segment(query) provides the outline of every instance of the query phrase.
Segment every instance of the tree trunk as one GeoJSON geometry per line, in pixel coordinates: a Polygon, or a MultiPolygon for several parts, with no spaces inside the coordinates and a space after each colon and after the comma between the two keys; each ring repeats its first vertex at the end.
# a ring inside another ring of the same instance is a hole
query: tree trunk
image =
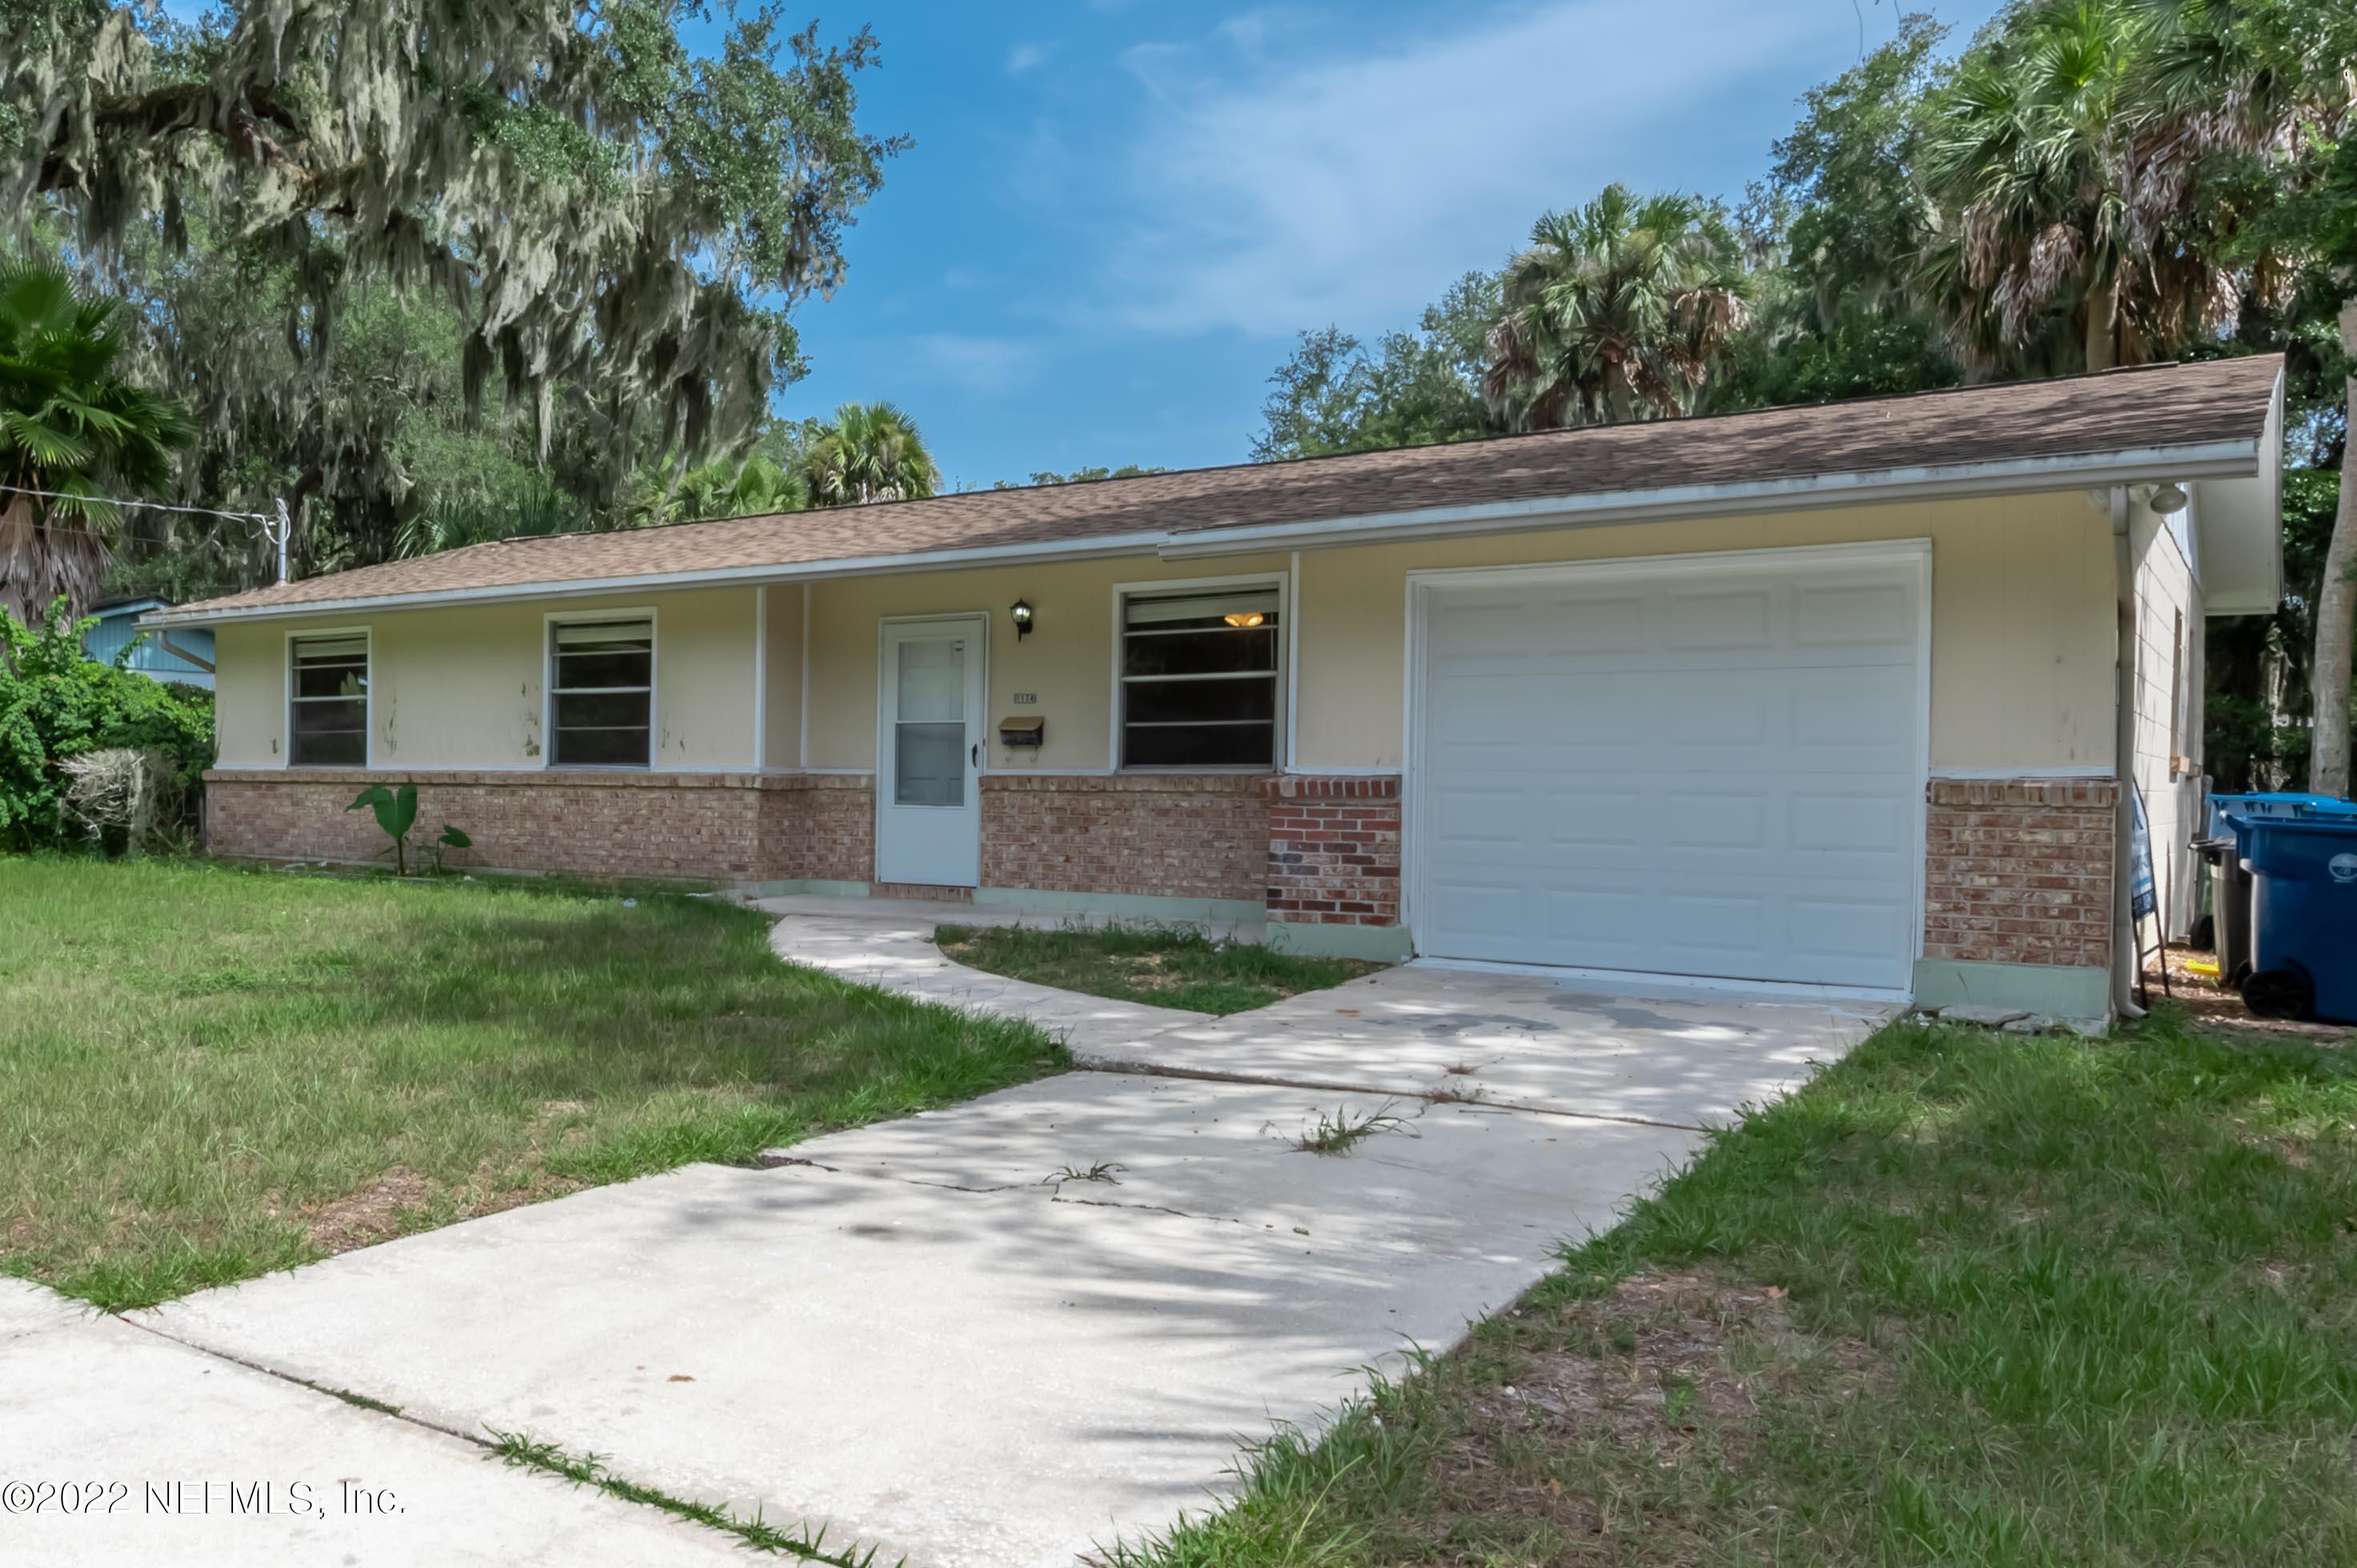
{"type": "Polygon", "coordinates": [[[2113,369],[2116,363],[2117,321],[2117,284],[2114,281],[2091,287],[2085,298],[2087,316],[2084,338],[2084,369],[2091,372],[2113,369]]]}
{"type": "MultiPolygon", "coordinates": [[[[2337,515],[2325,559],[2317,607],[2315,653],[2311,674],[2314,720],[2309,789],[2336,797],[2349,795],[2351,783],[2352,633],[2357,633],[2357,430],[2345,442],[2337,515]]],[[[2357,295],[2344,301],[2339,317],[2341,347],[2352,362],[2344,390],[2344,409],[2357,416],[2357,295]]]]}

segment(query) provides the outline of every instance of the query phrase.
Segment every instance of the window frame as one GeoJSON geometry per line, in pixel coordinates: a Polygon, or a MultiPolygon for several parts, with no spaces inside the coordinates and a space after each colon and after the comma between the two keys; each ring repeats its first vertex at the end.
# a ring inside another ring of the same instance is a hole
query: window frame
{"type": "Polygon", "coordinates": [[[285,631],[282,643],[283,717],[284,739],[280,765],[285,769],[307,768],[359,772],[373,768],[376,765],[374,736],[374,696],[376,679],[372,629],[367,625],[333,627],[313,627],[285,631]],[[316,701],[321,699],[298,699],[296,691],[295,670],[296,646],[298,642],[350,639],[359,637],[364,645],[363,719],[363,757],[359,763],[297,763],[294,757],[296,740],[295,709],[297,700],[316,701]]]}
{"type": "Polygon", "coordinates": [[[661,633],[658,613],[654,607],[618,607],[610,609],[544,612],[542,639],[543,707],[540,765],[544,771],[615,771],[645,772],[664,771],[658,765],[660,755],[661,633]],[[562,626],[614,624],[644,621],[648,628],[650,652],[648,684],[647,761],[640,764],[614,763],[561,763],[557,761],[557,630],[562,626]]]}
{"type": "Polygon", "coordinates": [[[1110,635],[1110,713],[1107,772],[1165,775],[1215,773],[1250,776],[1280,774],[1288,768],[1291,736],[1291,681],[1297,615],[1289,573],[1281,570],[1217,576],[1118,582],[1112,588],[1110,635]],[[1125,761],[1126,711],[1129,680],[1124,670],[1127,633],[1126,608],[1129,600],[1222,591],[1275,591],[1280,620],[1275,642],[1275,668],[1269,674],[1274,693],[1270,761],[1265,764],[1131,764],[1125,761]]]}

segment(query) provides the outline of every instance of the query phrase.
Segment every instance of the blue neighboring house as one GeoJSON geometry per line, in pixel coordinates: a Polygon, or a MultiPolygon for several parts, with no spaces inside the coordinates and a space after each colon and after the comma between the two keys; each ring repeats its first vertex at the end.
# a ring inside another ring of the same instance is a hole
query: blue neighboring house
{"type": "MultiPolygon", "coordinates": [[[[211,689],[214,685],[215,639],[210,628],[176,628],[167,632],[149,631],[129,656],[127,667],[160,681],[179,682],[211,689]]],[[[96,662],[112,664],[124,646],[139,636],[138,617],[149,611],[171,607],[169,601],[151,596],[113,601],[92,607],[87,613],[99,620],[85,635],[83,646],[88,656],[96,662]]]]}

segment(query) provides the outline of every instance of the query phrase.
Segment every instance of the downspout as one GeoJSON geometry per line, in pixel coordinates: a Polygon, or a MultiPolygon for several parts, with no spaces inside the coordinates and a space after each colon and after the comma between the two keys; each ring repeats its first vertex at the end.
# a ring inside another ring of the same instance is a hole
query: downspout
{"type": "Polygon", "coordinates": [[[217,673],[215,663],[175,643],[168,628],[158,632],[158,642],[163,650],[208,673],[217,673]]]}
{"type": "Polygon", "coordinates": [[[2115,768],[2120,791],[2115,808],[2113,951],[2111,970],[2112,1005],[2115,1015],[2132,1020],[2146,1015],[2135,1000],[2136,941],[2133,903],[2134,760],[2137,634],[2135,574],[2128,523],[2129,492],[2125,485],[2110,487],[2109,506],[2116,587],[2116,628],[2115,768]]]}

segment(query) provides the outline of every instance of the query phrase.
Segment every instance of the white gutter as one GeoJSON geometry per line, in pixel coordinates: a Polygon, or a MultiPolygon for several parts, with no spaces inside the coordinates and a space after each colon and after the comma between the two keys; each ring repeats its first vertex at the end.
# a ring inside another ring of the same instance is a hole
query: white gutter
{"type": "Polygon", "coordinates": [[[140,627],[199,626],[446,606],[599,596],[644,590],[784,583],[1043,561],[1079,561],[1152,553],[1172,560],[1476,531],[1508,532],[1874,503],[1890,500],[2108,487],[2132,481],[2250,476],[2259,469],[2258,442],[2240,440],[2116,453],[1604,493],[1194,531],[1158,530],[1090,538],[773,564],[449,589],[143,615],[140,627]]]}

